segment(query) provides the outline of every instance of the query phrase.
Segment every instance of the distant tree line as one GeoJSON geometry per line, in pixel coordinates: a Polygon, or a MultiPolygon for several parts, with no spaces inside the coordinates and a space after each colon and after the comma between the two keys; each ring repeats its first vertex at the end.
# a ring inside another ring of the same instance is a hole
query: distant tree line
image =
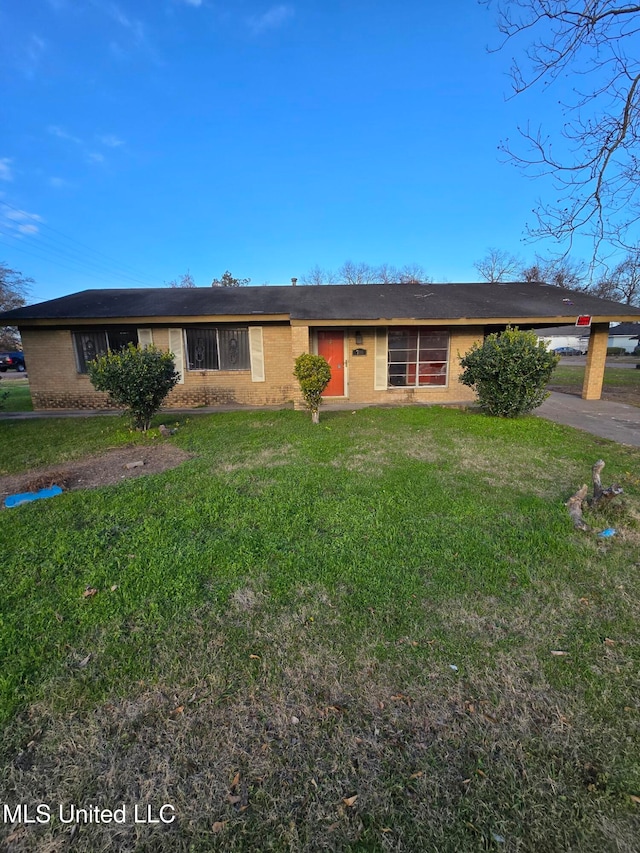
{"type": "MultiPolygon", "coordinates": [[[[490,282],[520,281],[527,282],[542,282],[569,289],[591,293],[600,297],[632,305],[640,305],[640,250],[629,253],[613,267],[594,279],[591,266],[582,261],[567,257],[553,258],[536,255],[533,260],[526,261],[519,256],[498,248],[489,248],[483,258],[473,263],[481,279],[490,282]]],[[[378,284],[428,284],[434,281],[419,264],[409,264],[399,267],[387,263],[375,265],[347,260],[336,271],[316,265],[299,278],[302,285],[325,285],[342,284],[355,285],[378,284]]],[[[220,278],[214,278],[211,287],[239,287],[249,285],[251,278],[237,278],[227,269],[220,278]]],[[[188,272],[167,283],[172,288],[196,288],[192,273],[188,272]]]]}
{"type": "Polygon", "coordinates": [[[301,276],[301,283],[305,285],[316,285],[349,284],[353,285],[368,284],[420,284],[433,282],[433,278],[427,274],[422,266],[418,264],[409,264],[399,267],[386,263],[379,265],[371,265],[365,262],[354,262],[348,259],[335,271],[315,265],[306,273],[301,276]]]}
{"type": "MultiPolygon", "coordinates": [[[[211,287],[237,287],[249,285],[251,278],[237,278],[231,275],[230,271],[226,270],[219,279],[214,278],[211,283],[211,287]]],[[[176,288],[196,288],[197,286],[195,281],[189,270],[186,273],[166,283],[169,287],[176,288]]]]}
{"type": "Polygon", "coordinates": [[[490,248],[482,259],[475,262],[474,266],[482,278],[489,282],[519,281],[530,282],[543,282],[557,286],[590,293],[603,298],[632,305],[640,305],[640,251],[630,252],[617,264],[594,278],[590,266],[584,262],[567,257],[551,258],[536,255],[532,263],[524,261],[518,256],[496,248],[490,248]]]}
{"type": "MultiPolygon", "coordinates": [[[[316,265],[299,278],[302,285],[355,284],[420,284],[433,282],[433,278],[425,273],[423,267],[418,264],[407,264],[399,268],[390,264],[372,265],[365,262],[356,263],[348,259],[335,271],[316,265]]],[[[236,278],[227,269],[220,278],[214,278],[211,283],[211,287],[239,287],[249,285],[251,278],[236,278]]],[[[173,288],[193,288],[197,286],[191,274],[188,272],[168,282],[167,285],[173,288]]]]}

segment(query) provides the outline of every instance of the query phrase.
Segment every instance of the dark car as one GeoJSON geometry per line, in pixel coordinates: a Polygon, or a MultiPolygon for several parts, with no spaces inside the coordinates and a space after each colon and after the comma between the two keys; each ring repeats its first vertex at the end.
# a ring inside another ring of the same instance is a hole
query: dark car
{"type": "Polygon", "coordinates": [[[12,352],[0,352],[0,372],[3,373],[10,369],[14,369],[19,372],[24,372],[26,369],[24,354],[18,351],[14,351],[12,352]]]}
{"type": "Polygon", "coordinates": [[[559,347],[554,349],[555,353],[561,356],[574,356],[583,355],[584,353],[580,350],[576,348],[568,346],[563,347],[559,347]]]}

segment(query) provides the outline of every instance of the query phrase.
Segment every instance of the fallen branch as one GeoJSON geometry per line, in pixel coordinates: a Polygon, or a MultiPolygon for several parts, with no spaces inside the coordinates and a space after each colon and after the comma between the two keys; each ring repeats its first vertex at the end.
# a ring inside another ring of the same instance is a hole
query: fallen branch
{"type": "Polygon", "coordinates": [[[566,504],[569,514],[573,521],[575,527],[584,531],[588,531],[590,528],[584,521],[582,517],[582,504],[586,497],[588,489],[588,485],[584,484],[579,491],[574,494],[567,502],[566,504]]]}
{"type": "Polygon", "coordinates": [[[623,489],[617,484],[613,484],[605,489],[602,486],[600,474],[605,465],[604,460],[598,460],[594,465],[592,469],[593,487],[594,493],[589,505],[594,508],[599,506],[603,503],[606,503],[617,496],[623,493],[623,489]]]}

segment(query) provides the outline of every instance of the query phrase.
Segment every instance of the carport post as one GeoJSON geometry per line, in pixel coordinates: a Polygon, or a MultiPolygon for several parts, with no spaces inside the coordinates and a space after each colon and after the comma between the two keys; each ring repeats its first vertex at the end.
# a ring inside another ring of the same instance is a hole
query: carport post
{"type": "Polygon", "coordinates": [[[594,323],[591,327],[584,380],[582,392],[582,398],[586,400],[601,400],[609,332],[609,323],[594,323]]]}

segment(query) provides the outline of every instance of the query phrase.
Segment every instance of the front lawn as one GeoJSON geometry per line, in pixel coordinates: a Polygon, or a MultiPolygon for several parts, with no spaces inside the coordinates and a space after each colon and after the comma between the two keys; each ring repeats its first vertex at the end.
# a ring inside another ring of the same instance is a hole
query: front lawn
{"type": "MultiPolygon", "coordinates": [[[[640,406],[640,369],[620,367],[606,367],[602,395],[602,399],[625,403],[636,406],[640,406]]],[[[560,365],[555,369],[548,386],[549,390],[577,395],[581,395],[584,378],[585,366],[560,365]]]]}
{"type": "Polygon", "coordinates": [[[6,376],[4,381],[0,382],[0,395],[7,393],[0,407],[0,411],[13,412],[17,412],[32,411],[33,409],[29,385],[29,381],[27,378],[13,379],[6,380],[6,376]]]}
{"type": "MultiPolygon", "coordinates": [[[[72,848],[79,851],[421,850],[596,851],[636,849],[639,827],[640,644],[638,546],[640,539],[640,452],[532,417],[510,422],[443,408],[405,408],[323,413],[318,427],[299,411],[184,416],[172,441],[195,456],[178,469],[92,491],[79,491],[2,512],[3,565],[0,577],[0,710],[4,719],[0,778],[3,803],[50,804],[51,822],[0,827],[12,851],[72,848]],[[598,457],[607,461],[602,480],[622,483],[626,493],[600,517],[584,515],[595,529],[617,528],[611,540],[573,530],[564,502],[589,476],[598,457]],[[126,810],[124,823],[62,824],[71,806],[126,810]],[[157,813],[165,803],[175,809],[173,823],[135,824],[134,806],[157,813]]],[[[125,443],[128,435],[119,417],[0,423],[0,470],[14,471],[125,443]]],[[[155,432],[137,442],[164,442],[155,432]]]]}

